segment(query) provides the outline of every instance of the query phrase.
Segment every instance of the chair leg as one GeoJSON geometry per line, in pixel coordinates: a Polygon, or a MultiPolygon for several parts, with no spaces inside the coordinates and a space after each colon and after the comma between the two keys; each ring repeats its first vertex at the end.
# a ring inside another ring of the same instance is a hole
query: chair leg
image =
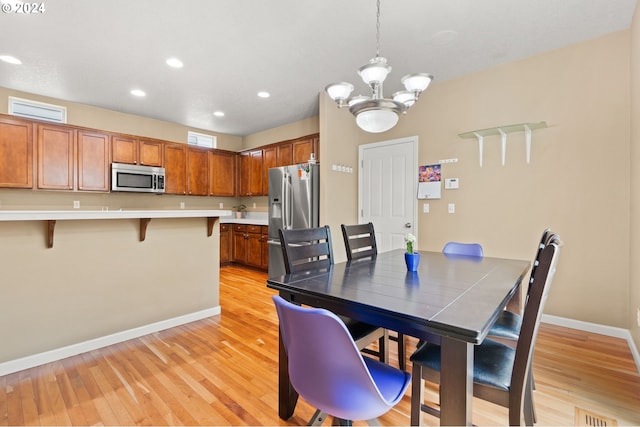
{"type": "Polygon", "coordinates": [[[411,409],[410,426],[421,426],[421,407],[424,401],[424,392],[425,382],[422,378],[422,367],[414,362],[412,370],[412,380],[411,409]]]}
{"type": "Polygon", "coordinates": [[[379,354],[379,360],[383,363],[388,363],[389,359],[389,345],[388,343],[389,339],[388,332],[386,329],[383,336],[379,338],[378,344],[379,354]]]}
{"type": "Polygon", "coordinates": [[[316,411],[309,421],[307,425],[310,426],[319,426],[326,420],[327,414],[318,409],[316,411]]]}
{"type": "Polygon", "coordinates": [[[406,364],[405,341],[405,337],[403,334],[399,333],[397,335],[398,352],[399,368],[399,369],[404,371],[406,368],[406,364]]]}
{"type": "Polygon", "coordinates": [[[530,371],[525,388],[524,405],[523,412],[524,410],[525,425],[529,426],[533,426],[537,421],[537,419],[535,411],[535,407],[533,399],[533,383],[532,374],[530,371]]]}

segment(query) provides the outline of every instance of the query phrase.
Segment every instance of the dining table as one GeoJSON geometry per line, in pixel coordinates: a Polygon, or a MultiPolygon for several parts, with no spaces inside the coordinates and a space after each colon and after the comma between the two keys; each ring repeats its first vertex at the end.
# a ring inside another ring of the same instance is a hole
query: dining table
{"type": "MultiPolygon", "coordinates": [[[[266,286],[278,291],[280,296],[293,303],[328,309],[334,313],[440,345],[442,354],[440,389],[440,401],[441,425],[471,425],[471,409],[473,393],[473,360],[474,346],[482,343],[501,311],[511,303],[510,309],[518,310],[522,301],[521,284],[531,265],[529,261],[505,258],[446,255],[440,252],[419,251],[420,261],[416,272],[408,271],[404,258],[405,250],[399,249],[377,254],[372,257],[332,264],[329,268],[269,277],[266,286]]],[[[284,421],[293,415],[298,397],[289,380],[287,355],[280,336],[279,355],[279,415],[284,421]]]]}

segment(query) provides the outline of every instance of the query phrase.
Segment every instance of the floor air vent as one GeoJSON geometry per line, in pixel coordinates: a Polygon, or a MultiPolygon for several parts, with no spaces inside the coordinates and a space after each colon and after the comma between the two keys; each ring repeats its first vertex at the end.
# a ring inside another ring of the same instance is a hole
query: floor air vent
{"type": "Polygon", "coordinates": [[[600,427],[611,426],[617,426],[617,420],[594,413],[578,407],[575,407],[575,425],[578,426],[600,427]]]}

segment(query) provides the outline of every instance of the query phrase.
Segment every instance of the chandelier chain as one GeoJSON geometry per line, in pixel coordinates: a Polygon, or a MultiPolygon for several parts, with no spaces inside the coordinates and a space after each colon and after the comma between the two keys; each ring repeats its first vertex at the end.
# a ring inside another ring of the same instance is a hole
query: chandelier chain
{"type": "Polygon", "coordinates": [[[377,5],[376,26],[376,57],[379,57],[380,45],[380,0],[377,0],[377,5]]]}

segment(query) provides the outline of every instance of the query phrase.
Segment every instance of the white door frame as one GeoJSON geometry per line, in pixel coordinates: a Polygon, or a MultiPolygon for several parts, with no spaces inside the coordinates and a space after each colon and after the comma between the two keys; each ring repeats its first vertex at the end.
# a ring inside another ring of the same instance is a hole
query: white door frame
{"type": "MultiPolygon", "coordinates": [[[[366,144],[359,145],[358,169],[358,223],[363,223],[363,175],[362,171],[363,163],[363,154],[365,149],[374,149],[380,147],[385,147],[401,143],[412,143],[413,153],[412,152],[413,160],[413,173],[416,178],[411,180],[413,186],[412,191],[415,197],[411,199],[413,203],[413,207],[411,211],[413,215],[412,221],[414,233],[417,239],[419,234],[418,231],[417,211],[418,207],[417,195],[418,181],[418,136],[412,136],[366,144]]],[[[415,246],[419,248],[417,240],[415,246]]]]}

